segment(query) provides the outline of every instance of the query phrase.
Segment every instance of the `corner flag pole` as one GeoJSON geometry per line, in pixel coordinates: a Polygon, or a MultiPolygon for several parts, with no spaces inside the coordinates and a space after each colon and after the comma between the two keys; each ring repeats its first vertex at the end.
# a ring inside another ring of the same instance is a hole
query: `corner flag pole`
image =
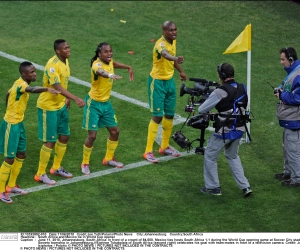
{"type": "MultiPolygon", "coordinates": [[[[250,113],[251,94],[250,96],[251,90],[251,50],[247,51],[247,86],[248,102],[248,110],[250,113]]],[[[249,133],[250,135],[250,124],[249,121],[246,125],[249,133]]],[[[247,133],[246,136],[246,142],[249,143],[250,141],[250,139],[247,133]]]]}
{"type": "MultiPolygon", "coordinates": [[[[251,88],[250,90],[251,82],[251,24],[248,24],[246,27],[240,34],[231,44],[226,50],[223,54],[238,53],[247,51],[247,84],[248,104],[248,110],[250,113],[250,98],[251,88]]],[[[246,132],[246,143],[250,142],[250,138],[246,132]]],[[[250,123],[246,124],[249,134],[250,136],[250,123]]]]}

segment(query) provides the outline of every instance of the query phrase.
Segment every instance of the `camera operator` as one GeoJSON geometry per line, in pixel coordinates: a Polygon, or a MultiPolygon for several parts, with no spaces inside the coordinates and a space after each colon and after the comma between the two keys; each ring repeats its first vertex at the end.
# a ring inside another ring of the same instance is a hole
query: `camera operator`
{"type": "Polygon", "coordinates": [[[282,185],[291,187],[300,186],[300,113],[299,109],[300,105],[300,62],[298,59],[297,54],[294,48],[289,47],[280,49],[280,62],[287,73],[287,75],[279,88],[278,87],[274,93],[275,95],[280,101],[277,107],[277,117],[279,121],[279,125],[284,128],[283,133],[283,143],[282,143],[284,163],[284,168],[283,173],[275,174],[275,178],[282,180],[282,185]]]}
{"type": "Polygon", "coordinates": [[[245,131],[245,123],[241,120],[240,115],[245,115],[245,108],[247,107],[248,99],[246,91],[246,87],[244,84],[238,83],[234,80],[234,70],[233,66],[227,63],[222,63],[217,67],[217,71],[221,84],[214,90],[203,104],[199,108],[199,114],[205,114],[215,107],[219,113],[215,115],[215,121],[214,125],[215,131],[208,140],[208,144],[204,153],[204,176],[205,186],[200,188],[201,192],[214,195],[221,195],[222,193],[218,176],[217,159],[224,147],[225,149],[224,154],[229,164],[233,176],[240,189],[243,191],[243,196],[249,196],[252,192],[248,181],[244,174],[244,171],[238,154],[239,144],[242,137],[245,131]]]}

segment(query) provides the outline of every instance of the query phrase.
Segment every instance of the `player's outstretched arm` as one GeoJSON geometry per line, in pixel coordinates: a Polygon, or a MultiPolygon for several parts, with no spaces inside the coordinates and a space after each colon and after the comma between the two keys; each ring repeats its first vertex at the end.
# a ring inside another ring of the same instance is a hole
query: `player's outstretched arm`
{"type": "Polygon", "coordinates": [[[134,73],[132,67],[128,65],[123,64],[118,62],[114,62],[114,64],[113,62],[114,68],[127,69],[129,74],[130,81],[133,81],[134,79],[134,73]]]}
{"type": "Polygon", "coordinates": [[[74,100],[79,107],[84,107],[85,105],[85,104],[84,100],[74,95],[67,90],[63,88],[60,84],[54,84],[54,88],[58,91],[60,92],[60,94],[64,96],[68,99],[74,100]]]}
{"type": "Polygon", "coordinates": [[[60,94],[60,91],[57,91],[56,89],[44,87],[36,86],[29,86],[24,90],[27,92],[34,93],[38,93],[47,92],[47,91],[52,94],[60,94]]]}
{"type": "Polygon", "coordinates": [[[101,76],[105,78],[110,78],[115,80],[122,79],[123,77],[118,75],[112,74],[108,72],[103,70],[104,69],[98,69],[96,72],[96,74],[101,76]]]}
{"type": "Polygon", "coordinates": [[[162,50],[162,52],[161,53],[164,58],[170,61],[173,61],[179,63],[177,64],[182,64],[184,60],[184,57],[182,56],[177,56],[179,57],[173,56],[166,51],[167,50],[162,50]]]}

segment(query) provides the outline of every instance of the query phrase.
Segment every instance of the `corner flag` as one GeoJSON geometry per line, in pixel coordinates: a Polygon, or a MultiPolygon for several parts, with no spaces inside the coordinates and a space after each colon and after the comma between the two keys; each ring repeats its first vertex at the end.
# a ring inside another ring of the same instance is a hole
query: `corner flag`
{"type": "MultiPolygon", "coordinates": [[[[231,44],[226,50],[223,54],[229,54],[233,53],[246,52],[247,50],[247,83],[248,103],[248,109],[250,112],[250,100],[251,72],[251,24],[248,24],[246,27],[240,34],[231,44]]],[[[246,134],[246,142],[250,142],[250,137],[246,134]]],[[[250,125],[251,124],[247,123],[247,127],[250,136],[250,125]]]]}
{"type": "Polygon", "coordinates": [[[248,24],[246,27],[240,34],[231,44],[226,50],[223,54],[226,54],[243,52],[251,50],[251,24],[248,24]]]}

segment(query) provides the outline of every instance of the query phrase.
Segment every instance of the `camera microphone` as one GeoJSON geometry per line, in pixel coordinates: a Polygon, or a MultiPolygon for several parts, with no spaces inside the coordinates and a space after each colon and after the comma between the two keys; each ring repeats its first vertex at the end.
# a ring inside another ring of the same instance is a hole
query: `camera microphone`
{"type": "Polygon", "coordinates": [[[201,82],[207,82],[207,80],[206,79],[196,78],[189,78],[190,81],[201,82]]]}
{"type": "Polygon", "coordinates": [[[210,81],[205,79],[197,78],[189,78],[190,81],[198,82],[207,83],[210,85],[213,85],[218,84],[214,81],[210,81]]]}

